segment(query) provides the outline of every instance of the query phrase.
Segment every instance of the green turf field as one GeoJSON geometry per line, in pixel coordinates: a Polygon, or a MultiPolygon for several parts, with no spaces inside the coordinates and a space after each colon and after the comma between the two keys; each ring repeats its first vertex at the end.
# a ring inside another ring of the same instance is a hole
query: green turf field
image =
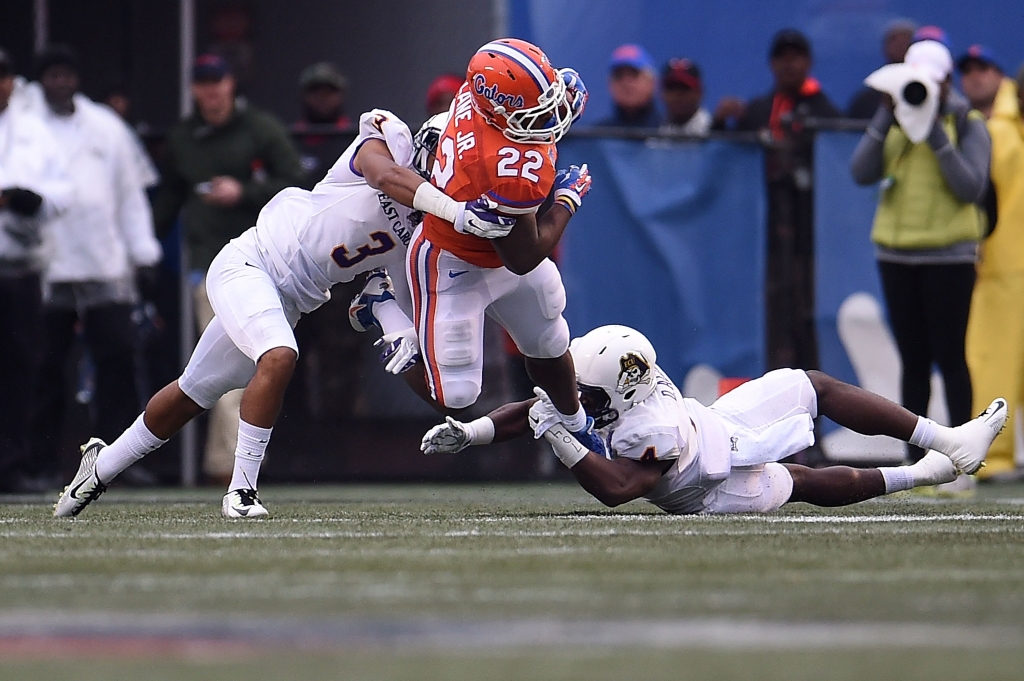
{"type": "Polygon", "coordinates": [[[52,519],[48,505],[13,500],[0,505],[0,679],[48,679],[74,671],[74,678],[215,678],[226,674],[265,679],[695,678],[699,679],[1022,678],[1024,672],[1024,486],[983,487],[973,500],[947,501],[904,496],[832,511],[797,504],[773,516],[671,517],[641,503],[606,510],[571,483],[544,485],[269,487],[261,494],[273,517],[258,522],[220,519],[218,492],[109,493],[75,521],[52,519]]]}

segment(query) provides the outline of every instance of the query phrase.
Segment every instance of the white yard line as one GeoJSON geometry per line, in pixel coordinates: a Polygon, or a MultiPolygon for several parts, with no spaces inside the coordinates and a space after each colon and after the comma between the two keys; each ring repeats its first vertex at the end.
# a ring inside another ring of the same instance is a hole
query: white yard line
{"type": "Polygon", "coordinates": [[[1024,643],[1024,632],[1018,627],[865,622],[801,622],[707,619],[600,620],[578,621],[539,619],[469,620],[414,617],[391,620],[339,618],[264,618],[245,620],[183,615],[77,613],[19,610],[0,612],[0,639],[56,639],[89,638],[128,640],[149,640],[157,636],[180,640],[204,640],[231,641],[257,646],[300,646],[304,649],[375,646],[445,649],[476,649],[530,647],[595,646],[683,649],[762,649],[766,650],[920,648],[1015,648],[1024,643]]]}

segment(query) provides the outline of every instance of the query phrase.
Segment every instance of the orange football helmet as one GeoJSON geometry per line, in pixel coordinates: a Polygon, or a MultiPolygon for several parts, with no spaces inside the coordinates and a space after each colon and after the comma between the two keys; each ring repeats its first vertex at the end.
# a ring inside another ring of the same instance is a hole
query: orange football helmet
{"type": "Polygon", "coordinates": [[[474,108],[490,124],[498,128],[510,141],[528,143],[553,143],[561,139],[574,120],[573,112],[567,100],[565,80],[539,48],[523,40],[508,38],[489,42],[480,48],[469,62],[467,76],[474,108]]]}

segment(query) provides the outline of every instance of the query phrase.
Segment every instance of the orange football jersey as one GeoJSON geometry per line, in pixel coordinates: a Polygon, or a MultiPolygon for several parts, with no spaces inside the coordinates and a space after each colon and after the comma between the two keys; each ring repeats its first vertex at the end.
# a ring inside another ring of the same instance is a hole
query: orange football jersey
{"type": "MultiPolygon", "coordinates": [[[[556,172],[557,151],[554,144],[531,144],[512,142],[498,129],[490,125],[472,107],[469,82],[461,88],[454,102],[454,113],[439,140],[431,179],[433,184],[457,201],[472,201],[484,195],[498,204],[498,212],[515,215],[535,212],[546,199],[551,190],[556,172]]],[[[452,223],[428,214],[424,221],[425,236],[434,244],[474,265],[491,268],[502,267],[503,263],[488,239],[456,232],[452,223]]]]}

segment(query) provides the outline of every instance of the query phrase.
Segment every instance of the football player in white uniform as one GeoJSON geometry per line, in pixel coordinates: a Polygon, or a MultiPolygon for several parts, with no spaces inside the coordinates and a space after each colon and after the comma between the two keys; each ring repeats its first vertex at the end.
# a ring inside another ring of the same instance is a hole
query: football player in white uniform
{"type": "Polygon", "coordinates": [[[545,394],[538,389],[538,399],[507,405],[474,422],[462,423],[450,418],[424,435],[422,448],[425,453],[454,452],[474,443],[478,432],[495,432],[494,442],[533,431],[536,437],[544,437],[584,489],[610,507],[642,497],[670,514],[769,512],[795,500],[822,506],[842,506],[902,490],[952,481],[960,472],[973,473],[981,467],[990,445],[1007,420],[1007,402],[1000,397],[976,419],[952,429],[915,415],[895,403],[817,371],[781,369],[745,383],[707,407],[683,395],[657,365],[655,349],[642,334],[625,326],[604,326],[574,340],[571,346],[584,408],[594,418],[607,445],[610,459],[586,450],[560,422],[545,394]],[[777,462],[810,446],[814,441],[813,420],[819,413],[859,433],[894,437],[930,450],[923,459],[910,466],[859,469],[843,466],[818,469],[777,462]]]}
{"type": "MultiPolygon", "coordinates": [[[[213,405],[226,391],[244,387],[234,473],[221,509],[226,517],[257,517],[268,514],[257,495],[257,474],[299,353],[292,329],[299,318],[329,300],[331,286],[378,267],[403,268],[407,246],[424,210],[479,228],[479,221],[500,223],[504,218],[489,213],[480,202],[455,202],[424,180],[432,149],[416,149],[407,125],[388,111],[376,110],[361,116],[358,137],[312,191],[292,187],[279,192],[261,211],[256,225],[225,246],[210,266],[207,287],[216,316],[202,335],[181,377],[158,392],[135,422],[109,446],[95,437],[82,447],[83,458],[78,472],[53,509],[56,516],[74,516],[102,493],[117,474],[164,443],[192,419],[213,405]]],[[[373,276],[361,300],[388,338],[396,340],[391,361],[409,361],[403,351],[416,344],[412,321],[394,299],[386,275],[373,276]]],[[[367,318],[356,309],[354,318],[367,318]]]]}

